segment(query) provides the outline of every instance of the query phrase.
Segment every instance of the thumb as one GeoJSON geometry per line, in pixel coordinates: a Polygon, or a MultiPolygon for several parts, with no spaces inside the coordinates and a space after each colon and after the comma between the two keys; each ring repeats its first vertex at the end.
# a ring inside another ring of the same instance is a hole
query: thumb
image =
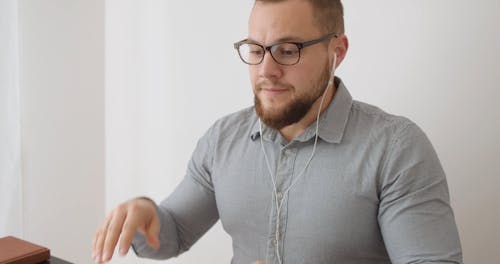
{"type": "Polygon", "coordinates": [[[145,234],[146,240],[149,245],[156,249],[160,248],[159,236],[160,230],[160,221],[157,215],[155,215],[152,220],[150,224],[147,228],[145,234]]]}

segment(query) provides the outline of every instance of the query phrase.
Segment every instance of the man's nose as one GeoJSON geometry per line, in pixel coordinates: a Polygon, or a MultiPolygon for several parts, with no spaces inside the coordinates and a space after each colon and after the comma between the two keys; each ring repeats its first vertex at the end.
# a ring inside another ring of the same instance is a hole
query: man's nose
{"type": "Polygon", "coordinates": [[[270,52],[266,52],[264,56],[263,61],[258,65],[259,69],[259,76],[268,79],[280,79],[283,73],[282,70],[282,65],[278,64],[271,55],[271,53],[270,52]]]}

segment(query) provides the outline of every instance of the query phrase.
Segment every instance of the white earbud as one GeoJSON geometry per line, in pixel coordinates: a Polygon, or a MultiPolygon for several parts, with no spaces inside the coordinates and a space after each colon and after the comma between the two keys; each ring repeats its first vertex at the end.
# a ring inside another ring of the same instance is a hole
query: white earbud
{"type": "Polygon", "coordinates": [[[337,56],[335,52],[334,55],[332,67],[331,75],[328,85],[333,85],[335,74],[337,58],[337,56]]]}

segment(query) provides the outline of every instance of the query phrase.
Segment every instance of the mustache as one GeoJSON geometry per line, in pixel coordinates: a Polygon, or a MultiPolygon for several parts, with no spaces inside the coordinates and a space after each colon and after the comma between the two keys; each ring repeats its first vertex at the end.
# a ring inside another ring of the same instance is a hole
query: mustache
{"type": "Polygon", "coordinates": [[[294,89],[294,86],[290,84],[282,82],[276,82],[266,79],[264,80],[258,81],[255,85],[255,90],[258,91],[262,90],[264,86],[266,88],[272,87],[276,87],[288,89],[294,89]]]}

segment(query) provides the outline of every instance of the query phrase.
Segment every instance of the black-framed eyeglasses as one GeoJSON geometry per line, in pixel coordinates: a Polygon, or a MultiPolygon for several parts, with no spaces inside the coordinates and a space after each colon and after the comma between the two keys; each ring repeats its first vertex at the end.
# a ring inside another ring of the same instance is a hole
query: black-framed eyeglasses
{"type": "Polygon", "coordinates": [[[322,37],[304,42],[281,42],[268,46],[264,46],[260,44],[251,42],[247,39],[234,43],[234,48],[237,50],[240,57],[243,62],[250,65],[258,65],[263,61],[266,51],[268,50],[275,62],[282,65],[292,65],[297,64],[300,60],[301,49],[339,36],[335,32],[322,37]]]}

